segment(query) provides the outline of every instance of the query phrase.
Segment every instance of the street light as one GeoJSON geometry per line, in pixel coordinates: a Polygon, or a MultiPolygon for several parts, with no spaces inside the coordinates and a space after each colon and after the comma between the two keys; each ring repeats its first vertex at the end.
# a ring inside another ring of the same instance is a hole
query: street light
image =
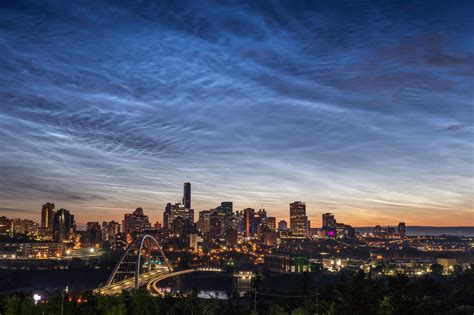
{"type": "Polygon", "coordinates": [[[64,295],[68,293],[68,287],[67,285],[64,291],[62,291],[61,309],[61,315],[65,314],[64,313],[64,295]]]}

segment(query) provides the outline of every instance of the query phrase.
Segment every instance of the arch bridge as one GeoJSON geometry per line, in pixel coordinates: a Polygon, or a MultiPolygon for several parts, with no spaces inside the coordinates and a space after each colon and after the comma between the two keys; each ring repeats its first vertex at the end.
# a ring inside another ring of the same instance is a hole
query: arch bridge
{"type": "Polygon", "coordinates": [[[104,286],[97,289],[100,294],[118,294],[125,290],[137,289],[145,285],[150,281],[157,277],[161,277],[165,275],[169,275],[173,273],[173,268],[169,262],[157,240],[151,235],[144,234],[134,239],[129,245],[104,286]]]}
{"type": "Polygon", "coordinates": [[[220,269],[210,268],[191,269],[178,271],[174,271],[157,240],[152,236],[144,233],[132,241],[117,264],[105,285],[95,291],[100,294],[110,295],[119,294],[123,291],[133,290],[145,286],[154,295],[159,295],[160,293],[156,285],[158,282],[167,278],[177,276],[196,271],[221,271],[220,269]]]}

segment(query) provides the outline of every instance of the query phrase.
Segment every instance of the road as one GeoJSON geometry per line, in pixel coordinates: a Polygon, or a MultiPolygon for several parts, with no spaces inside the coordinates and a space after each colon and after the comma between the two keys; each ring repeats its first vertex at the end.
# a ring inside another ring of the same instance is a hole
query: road
{"type": "MultiPolygon", "coordinates": [[[[163,267],[159,269],[147,272],[139,276],[139,286],[141,287],[147,284],[147,289],[152,295],[157,296],[161,296],[162,292],[158,289],[157,284],[158,282],[168,278],[178,276],[189,273],[198,271],[213,272],[221,272],[221,269],[213,268],[205,268],[191,269],[172,272],[169,272],[168,269],[163,267]]],[[[135,288],[135,278],[131,276],[131,278],[115,283],[109,286],[105,286],[97,289],[96,292],[101,294],[108,295],[115,295],[119,294],[123,291],[131,290],[135,288]]]]}
{"type": "MultiPolygon", "coordinates": [[[[96,291],[101,294],[108,295],[115,295],[120,293],[125,290],[130,290],[135,288],[135,279],[136,278],[132,277],[122,281],[116,282],[109,286],[105,286],[97,289],[96,291]]],[[[170,274],[167,268],[161,268],[156,270],[150,271],[140,275],[139,278],[139,285],[142,286],[156,277],[166,274],[170,274]]]]}
{"type": "Polygon", "coordinates": [[[167,278],[173,277],[193,272],[198,271],[195,269],[189,269],[187,270],[183,270],[161,275],[149,282],[147,286],[147,290],[149,291],[151,295],[156,296],[162,296],[162,292],[158,289],[157,284],[159,282],[167,278]]]}
{"type": "Polygon", "coordinates": [[[211,272],[222,272],[222,270],[218,268],[209,268],[203,267],[205,268],[192,269],[177,271],[159,276],[157,278],[150,281],[147,286],[147,290],[149,291],[151,295],[156,296],[162,296],[163,292],[157,287],[157,283],[165,279],[172,277],[178,276],[189,273],[194,272],[200,271],[211,272]]]}

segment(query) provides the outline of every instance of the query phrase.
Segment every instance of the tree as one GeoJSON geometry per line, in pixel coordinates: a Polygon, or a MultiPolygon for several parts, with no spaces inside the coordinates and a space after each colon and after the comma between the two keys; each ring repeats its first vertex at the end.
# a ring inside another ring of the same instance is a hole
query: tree
{"type": "Polygon", "coordinates": [[[381,301],[379,305],[379,307],[377,311],[377,315],[390,315],[394,312],[391,298],[389,296],[385,296],[381,301]]]}
{"type": "Polygon", "coordinates": [[[283,307],[277,304],[272,304],[269,309],[269,315],[286,315],[288,314],[283,307]]]}
{"type": "Polygon", "coordinates": [[[147,292],[140,290],[138,290],[131,295],[131,301],[130,310],[129,310],[132,315],[144,315],[151,314],[155,313],[154,306],[155,306],[152,300],[152,298],[147,292]]]}
{"type": "Polygon", "coordinates": [[[304,307],[299,307],[295,309],[291,312],[291,315],[307,315],[311,314],[307,312],[304,307]]]}
{"type": "Polygon", "coordinates": [[[121,302],[117,305],[115,305],[110,308],[111,309],[107,311],[106,315],[125,315],[127,314],[127,310],[125,304],[122,302],[121,302]]]}
{"type": "Polygon", "coordinates": [[[410,279],[406,275],[402,274],[396,274],[398,275],[389,278],[388,288],[389,290],[389,294],[392,300],[392,304],[394,308],[394,312],[397,314],[410,314],[414,313],[417,304],[416,287],[410,283],[410,279]]]}
{"type": "Polygon", "coordinates": [[[9,296],[5,301],[5,305],[4,307],[5,311],[5,315],[17,315],[21,313],[21,299],[16,295],[11,295],[13,296],[9,296]]]}
{"type": "Polygon", "coordinates": [[[187,314],[192,315],[194,315],[200,313],[198,299],[196,290],[193,290],[187,297],[183,297],[181,306],[183,310],[182,311],[187,314]]]}
{"type": "Polygon", "coordinates": [[[310,272],[306,271],[300,275],[298,281],[299,279],[298,284],[301,289],[302,294],[304,295],[308,295],[314,292],[314,288],[312,284],[312,275],[310,272]]]}
{"type": "Polygon", "coordinates": [[[441,265],[437,263],[433,264],[432,264],[430,268],[431,272],[435,275],[441,275],[443,271],[444,267],[441,265]]]}
{"type": "Polygon", "coordinates": [[[381,287],[375,280],[369,279],[365,279],[365,275],[363,272],[359,272],[352,280],[350,283],[341,282],[336,285],[336,296],[339,303],[335,303],[331,304],[330,309],[331,314],[358,314],[362,315],[369,314],[376,314],[379,304],[379,303],[383,296],[383,292],[381,287]]]}
{"type": "Polygon", "coordinates": [[[98,298],[97,309],[100,313],[100,314],[109,315],[126,315],[127,311],[126,307],[124,302],[123,295],[118,295],[120,296],[99,296],[98,298]]]}
{"type": "Polygon", "coordinates": [[[456,275],[451,278],[451,282],[448,286],[448,291],[452,299],[453,305],[467,305],[474,306],[474,271],[470,270],[462,273],[463,274],[456,275]]]}
{"type": "Polygon", "coordinates": [[[217,306],[214,300],[205,300],[203,304],[202,313],[200,314],[207,315],[213,315],[218,313],[217,308],[217,306]]]}
{"type": "Polygon", "coordinates": [[[256,303],[256,308],[257,312],[259,311],[261,306],[258,299],[258,296],[254,296],[256,295],[259,290],[260,292],[263,283],[262,274],[259,272],[257,272],[255,276],[252,280],[252,286],[254,290],[253,294],[252,295],[255,300],[254,300],[256,303]]]}

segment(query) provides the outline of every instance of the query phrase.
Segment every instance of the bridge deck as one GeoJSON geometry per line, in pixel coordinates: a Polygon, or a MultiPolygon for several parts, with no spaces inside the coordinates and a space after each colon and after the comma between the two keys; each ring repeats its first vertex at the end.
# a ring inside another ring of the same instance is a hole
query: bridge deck
{"type": "Polygon", "coordinates": [[[158,289],[157,284],[159,282],[163,280],[168,278],[177,276],[193,272],[198,271],[197,269],[189,269],[187,270],[177,271],[172,273],[164,274],[158,276],[154,279],[149,282],[147,286],[147,290],[154,296],[161,296],[162,292],[158,289]]]}
{"type": "MultiPolygon", "coordinates": [[[[214,268],[200,268],[196,269],[190,269],[178,271],[170,272],[166,269],[154,270],[140,275],[139,280],[139,286],[142,287],[147,284],[147,289],[152,295],[156,296],[160,296],[162,295],[161,291],[157,288],[157,283],[165,279],[172,277],[178,276],[189,273],[198,271],[213,272],[221,272],[222,270],[214,268]]],[[[111,285],[102,287],[96,290],[96,292],[101,294],[108,295],[114,295],[119,294],[123,291],[131,290],[135,288],[135,278],[134,277],[118,282],[114,283],[111,285]]]]}
{"type": "MultiPolygon", "coordinates": [[[[130,290],[135,288],[135,277],[130,277],[130,278],[111,284],[112,285],[102,287],[97,289],[97,293],[108,295],[120,294],[124,290],[130,290]]],[[[156,277],[165,274],[169,273],[169,271],[164,269],[155,270],[141,274],[139,277],[139,286],[143,286],[156,277]]]]}

